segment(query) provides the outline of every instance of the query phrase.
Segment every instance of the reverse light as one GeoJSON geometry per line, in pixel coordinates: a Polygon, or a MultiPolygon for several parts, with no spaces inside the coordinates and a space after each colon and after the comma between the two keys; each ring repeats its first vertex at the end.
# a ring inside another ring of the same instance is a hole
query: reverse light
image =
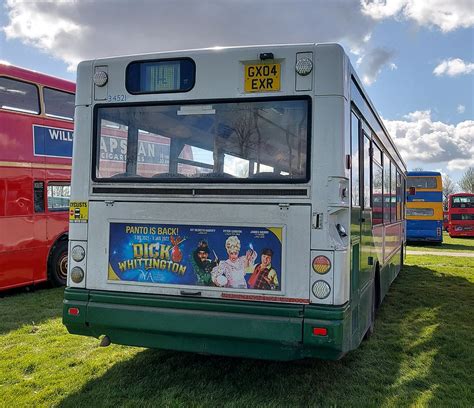
{"type": "Polygon", "coordinates": [[[325,281],[319,280],[314,283],[312,287],[312,291],[315,297],[319,299],[326,299],[329,295],[331,291],[329,284],[325,281]]]}
{"type": "Polygon", "coordinates": [[[74,261],[79,262],[83,260],[85,256],[85,250],[82,246],[78,245],[77,245],[72,248],[71,255],[74,261]]]}
{"type": "Polygon", "coordinates": [[[313,68],[313,64],[311,59],[306,57],[305,57],[298,59],[296,63],[296,71],[299,75],[304,76],[310,74],[313,68]]]}
{"type": "Polygon", "coordinates": [[[313,259],[312,266],[314,271],[320,274],[324,274],[328,272],[331,268],[331,264],[330,259],[325,256],[322,255],[318,256],[313,259]]]}
{"type": "Polygon", "coordinates": [[[75,284],[81,283],[84,278],[84,273],[83,269],[77,266],[76,266],[72,268],[71,273],[71,279],[75,284]]]}
{"type": "Polygon", "coordinates": [[[94,84],[99,87],[105,86],[108,81],[108,76],[106,72],[104,71],[97,71],[94,73],[93,80],[94,84]]]}

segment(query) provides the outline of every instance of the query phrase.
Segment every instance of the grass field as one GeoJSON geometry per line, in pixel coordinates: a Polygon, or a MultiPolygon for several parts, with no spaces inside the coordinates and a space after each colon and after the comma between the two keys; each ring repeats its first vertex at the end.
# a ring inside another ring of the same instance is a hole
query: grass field
{"type": "Polygon", "coordinates": [[[207,406],[271,406],[378,407],[473,406],[474,400],[474,322],[472,315],[474,308],[474,258],[408,257],[408,264],[394,283],[378,314],[373,338],[338,362],[308,361],[296,363],[271,362],[209,356],[117,346],[99,349],[97,340],[69,335],[61,324],[62,289],[46,289],[31,293],[11,295],[0,299],[0,406],[118,407],[207,406]]]}
{"type": "Polygon", "coordinates": [[[410,243],[407,247],[408,250],[419,251],[430,251],[434,252],[438,251],[459,252],[474,252],[474,238],[452,238],[445,232],[443,232],[443,244],[415,243],[410,243]]]}

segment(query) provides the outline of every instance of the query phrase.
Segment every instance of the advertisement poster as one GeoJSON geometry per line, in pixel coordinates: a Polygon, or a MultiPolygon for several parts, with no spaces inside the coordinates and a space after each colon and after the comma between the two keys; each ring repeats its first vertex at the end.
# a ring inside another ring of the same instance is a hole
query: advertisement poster
{"type": "Polygon", "coordinates": [[[283,229],[279,227],[202,226],[167,224],[110,223],[110,228],[108,280],[113,281],[120,281],[228,288],[267,291],[281,291],[282,255],[282,239],[283,229]]]}
{"type": "Polygon", "coordinates": [[[47,127],[45,126],[33,125],[34,155],[39,156],[59,157],[70,158],[72,157],[73,142],[73,131],[67,129],[47,127]]]}

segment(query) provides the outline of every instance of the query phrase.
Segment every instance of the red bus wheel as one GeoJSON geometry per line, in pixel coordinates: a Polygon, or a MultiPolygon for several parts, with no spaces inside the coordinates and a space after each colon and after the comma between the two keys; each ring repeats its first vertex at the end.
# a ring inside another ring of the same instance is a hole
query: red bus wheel
{"type": "Polygon", "coordinates": [[[67,247],[67,241],[60,241],[54,247],[49,268],[49,280],[53,286],[65,286],[67,279],[68,256],[67,247]]]}

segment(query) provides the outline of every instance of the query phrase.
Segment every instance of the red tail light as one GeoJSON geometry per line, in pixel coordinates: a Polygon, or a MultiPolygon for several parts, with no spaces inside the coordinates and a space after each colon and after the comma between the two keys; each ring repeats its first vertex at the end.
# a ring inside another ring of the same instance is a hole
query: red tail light
{"type": "Polygon", "coordinates": [[[313,330],[313,335],[318,336],[327,336],[327,329],[325,328],[314,327],[313,330]]]}
{"type": "Polygon", "coordinates": [[[68,314],[74,316],[78,316],[80,312],[78,308],[76,307],[72,307],[68,309],[68,314]]]}

